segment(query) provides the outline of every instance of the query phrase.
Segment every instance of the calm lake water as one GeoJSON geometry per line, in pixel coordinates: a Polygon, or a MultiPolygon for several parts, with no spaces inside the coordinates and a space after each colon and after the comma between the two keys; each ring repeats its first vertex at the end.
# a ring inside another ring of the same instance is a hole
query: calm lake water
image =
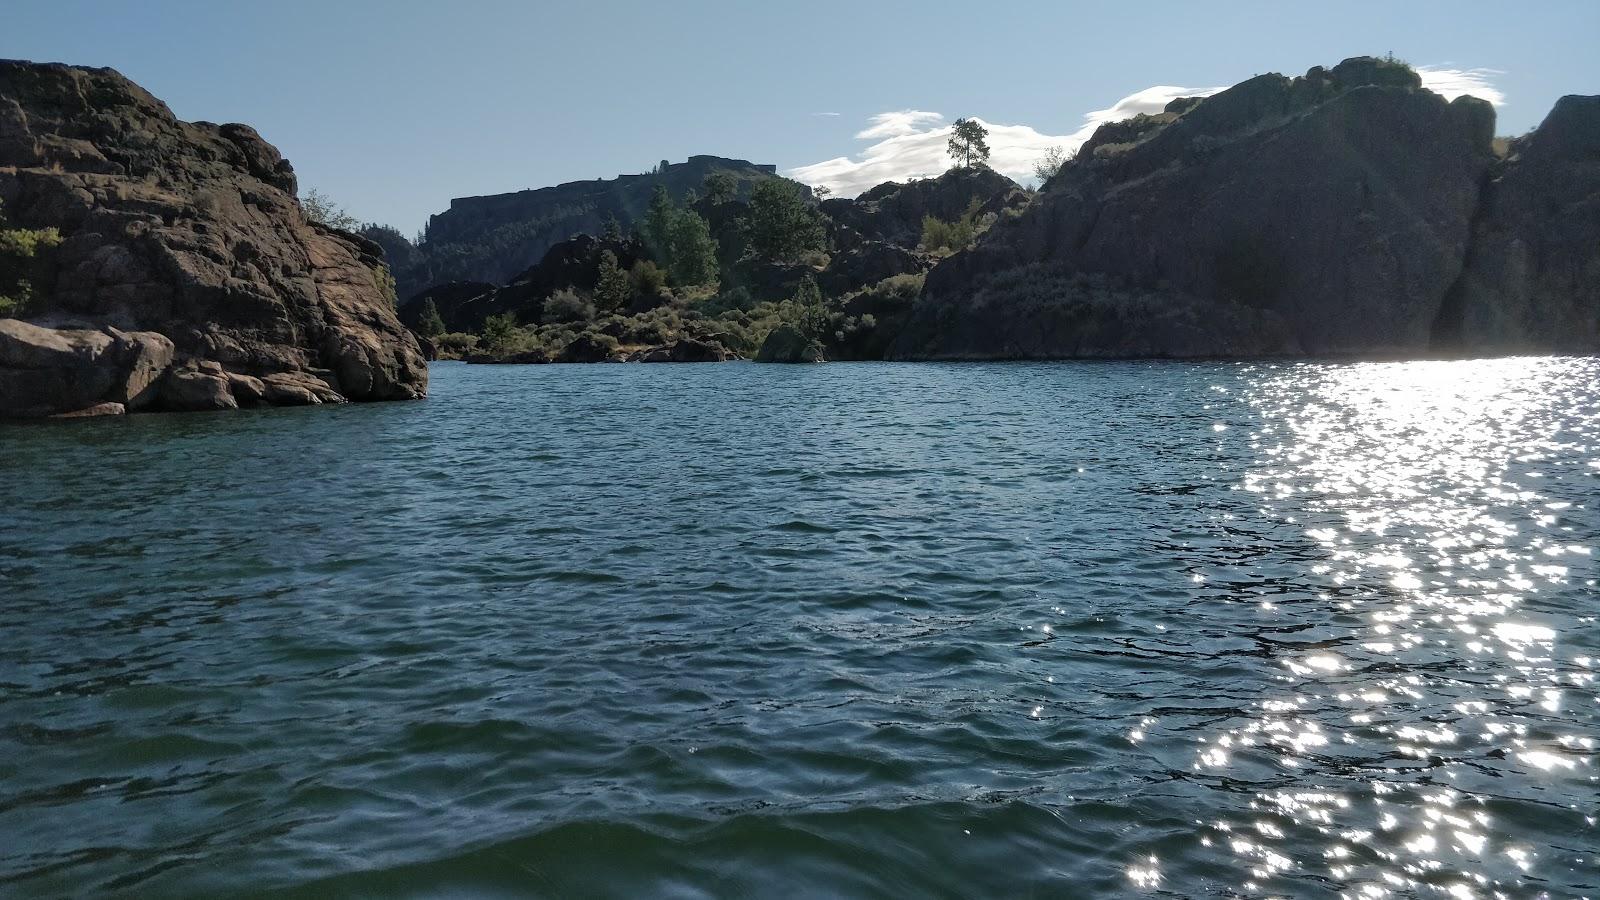
{"type": "Polygon", "coordinates": [[[0,427],[0,893],[15,895],[586,896],[1600,896],[1600,566],[1600,363],[1590,358],[1384,364],[1175,364],[473,367],[437,363],[428,402],[0,427]]]}

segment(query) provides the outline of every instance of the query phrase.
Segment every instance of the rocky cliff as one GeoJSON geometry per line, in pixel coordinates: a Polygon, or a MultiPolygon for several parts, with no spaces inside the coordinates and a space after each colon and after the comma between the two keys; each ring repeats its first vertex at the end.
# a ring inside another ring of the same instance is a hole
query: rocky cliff
{"type": "Polygon", "coordinates": [[[376,244],[307,222],[297,203],[295,174],[287,161],[248,126],[180,122],[163,103],[113,70],[0,60],[0,206],[14,227],[58,229],[63,239],[47,258],[24,322],[0,319],[0,414],[40,415],[85,409],[213,409],[260,403],[283,404],[424,397],[428,373],[417,342],[395,316],[391,285],[376,244]]]}
{"type": "Polygon", "coordinates": [[[604,180],[584,181],[510,193],[453,199],[448,210],[430,218],[424,241],[410,252],[391,253],[391,260],[405,255],[409,263],[395,267],[399,293],[403,301],[432,286],[454,281],[504,284],[541,259],[553,246],[581,232],[600,236],[613,218],[627,231],[643,218],[656,185],[665,186],[674,200],[681,201],[690,191],[701,192],[707,175],[727,174],[738,198],[747,199],[754,182],[775,176],[775,167],[702,154],[676,164],[664,163],[653,172],[604,180]]]}
{"type": "Polygon", "coordinates": [[[1415,73],[1401,64],[1361,57],[1296,78],[1263,75],[1203,100],[1178,100],[1162,114],[1103,126],[1020,216],[1003,218],[975,247],[931,271],[921,301],[889,353],[897,358],[987,358],[1103,356],[1228,356],[1270,354],[1426,354],[1448,343],[1495,349],[1594,348],[1600,345],[1595,298],[1595,107],[1593,98],[1569,98],[1505,160],[1492,151],[1494,118],[1490,105],[1466,96],[1450,102],[1424,89],[1415,73]]]}

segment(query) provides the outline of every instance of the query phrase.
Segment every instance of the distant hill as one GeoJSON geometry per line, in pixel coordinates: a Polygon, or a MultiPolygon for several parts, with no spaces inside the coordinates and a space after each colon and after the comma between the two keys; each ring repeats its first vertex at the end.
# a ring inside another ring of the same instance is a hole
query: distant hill
{"type": "Polygon", "coordinates": [[[651,173],[620,176],[614,179],[570,182],[558,186],[452,200],[448,210],[431,217],[421,243],[412,246],[391,229],[372,226],[365,235],[384,246],[396,277],[398,295],[404,300],[436,285],[457,280],[503,284],[539,261],[550,248],[580,232],[599,236],[613,216],[625,231],[642,218],[657,184],[665,186],[676,202],[692,191],[700,191],[708,174],[726,173],[733,181],[737,198],[747,200],[753,183],[777,176],[775,166],[700,154],[678,164],[664,164],[651,173]]]}

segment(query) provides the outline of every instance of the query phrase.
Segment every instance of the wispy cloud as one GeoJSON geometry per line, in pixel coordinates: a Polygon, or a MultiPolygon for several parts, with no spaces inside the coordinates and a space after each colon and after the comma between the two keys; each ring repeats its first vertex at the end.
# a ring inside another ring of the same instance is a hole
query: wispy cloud
{"type": "Polygon", "coordinates": [[[1504,106],[1506,95],[1493,84],[1493,76],[1506,74],[1499,70],[1484,68],[1460,69],[1447,66],[1419,66],[1417,70],[1425,87],[1451,100],[1462,95],[1470,95],[1486,101],[1496,107],[1504,106]]]}
{"type": "Polygon", "coordinates": [[[842,114],[838,112],[815,112],[810,114],[814,117],[838,117],[842,114]]]}
{"type": "MultiPolygon", "coordinates": [[[[950,167],[945,145],[951,129],[943,114],[906,108],[871,116],[867,127],[856,135],[857,139],[872,142],[854,157],[843,156],[792,169],[786,174],[806,184],[828,186],[837,196],[853,196],[884,182],[936,176],[950,167]]],[[[1022,183],[1033,180],[1033,164],[1053,146],[1070,153],[1086,141],[1101,124],[1159,112],[1174,98],[1213,95],[1224,87],[1191,88],[1171,85],[1156,85],[1125,96],[1110,106],[1084,113],[1082,126],[1068,134],[1048,134],[1026,125],[998,124],[979,119],[989,131],[990,167],[1022,183]]],[[[1498,106],[1504,105],[1505,95],[1493,84],[1493,77],[1504,73],[1497,70],[1440,65],[1418,67],[1424,86],[1451,100],[1466,93],[1498,106]]]]}
{"type": "MultiPolygon", "coordinates": [[[[910,109],[875,114],[856,138],[872,142],[856,158],[839,157],[790,170],[787,175],[805,183],[830,187],[837,196],[853,196],[883,182],[935,176],[951,166],[945,147],[951,128],[941,113],[910,109]]],[[[1160,112],[1172,98],[1214,94],[1219,88],[1194,89],[1165,85],[1151,87],[1123,98],[1110,107],[1085,113],[1083,126],[1070,134],[1052,135],[1029,126],[1000,124],[978,119],[989,132],[990,167],[1018,181],[1033,180],[1032,165],[1053,146],[1071,152],[1088,139],[1099,125],[1145,113],[1160,112]]]]}
{"type": "Polygon", "coordinates": [[[867,140],[889,138],[913,135],[926,127],[936,125],[944,121],[944,117],[941,113],[908,109],[904,110],[881,113],[871,117],[869,127],[856,134],[857,139],[867,140]]]}

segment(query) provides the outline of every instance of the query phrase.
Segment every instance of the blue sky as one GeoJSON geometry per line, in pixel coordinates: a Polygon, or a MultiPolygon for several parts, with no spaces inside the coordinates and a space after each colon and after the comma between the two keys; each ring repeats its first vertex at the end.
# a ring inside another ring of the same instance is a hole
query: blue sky
{"type": "Polygon", "coordinates": [[[1458,2],[917,3],[855,2],[585,2],[293,0],[248,4],[210,0],[6,0],[0,56],[115,67],[164,99],[181,118],[251,123],[294,162],[303,186],[322,189],[356,216],[414,231],[452,198],[646,170],[660,160],[712,153],[771,163],[850,190],[873,177],[921,172],[945,122],[963,115],[1006,127],[1011,156],[1019,160],[1037,145],[1068,142],[1091,114],[1157,86],[1209,89],[1272,70],[1294,74],[1353,55],[1392,53],[1417,65],[1461,73],[1501,95],[1500,133],[1519,133],[1534,127],[1562,93],[1600,93],[1600,3],[1587,0],[1522,4],[1458,2]]]}

